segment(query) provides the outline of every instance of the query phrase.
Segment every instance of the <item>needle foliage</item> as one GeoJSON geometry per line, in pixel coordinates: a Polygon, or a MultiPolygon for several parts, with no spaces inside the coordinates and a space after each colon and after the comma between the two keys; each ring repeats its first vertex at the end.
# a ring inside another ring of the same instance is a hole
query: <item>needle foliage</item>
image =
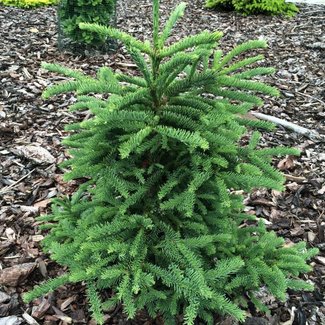
{"type": "Polygon", "coordinates": [[[286,0],[206,0],[206,8],[221,8],[232,9],[246,15],[253,14],[261,14],[277,15],[294,16],[299,10],[295,4],[286,2],[286,0]]]}
{"type": "Polygon", "coordinates": [[[122,41],[138,67],[139,76],[115,73],[109,67],[102,67],[95,78],[55,64],[43,64],[44,68],[72,79],[48,88],[44,94],[45,98],[66,92],[76,92],[79,100],[71,106],[71,110],[91,110],[92,118],[67,126],[72,135],[64,141],[73,157],[64,164],[67,169],[65,180],[79,179],[86,180],[70,198],[57,198],[52,206],[52,214],[40,217],[49,233],[43,243],[51,258],[68,269],[67,273],[40,286],[25,295],[25,300],[29,301],[64,284],[83,281],[86,285],[91,312],[98,323],[102,324],[104,311],[122,303],[128,318],[134,318],[139,310],[145,309],[151,317],[162,316],[166,324],[176,324],[176,316],[181,316],[185,324],[192,325],[197,317],[212,325],[214,315],[229,315],[243,321],[248,300],[253,302],[259,309],[266,310],[254,295],[263,286],[278,299],[285,300],[287,288],[311,290],[311,285],[299,279],[299,274],[311,270],[306,261],[316,254],[316,250],[307,250],[304,242],[287,248],[283,239],[266,230],[263,222],[257,222],[253,216],[244,213],[243,198],[239,193],[262,187],[279,190],[283,188],[284,177],[270,164],[273,155],[299,154],[296,149],[282,148],[258,149],[260,134],[256,130],[245,145],[242,140],[250,128],[272,128],[273,124],[248,120],[241,117],[254,106],[262,104],[261,95],[278,95],[278,91],[254,78],[274,72],[272,68],[254,66],[263,56],[245,56],[245,52],[266,47],[264,41],[249,41],[224,54],[217,48],[223,33],[206,31],[194,36],[189,36],[171,45],[165,44],[173,27],[184,12],[185,4],[180,4],[172,13],[164,27],[160,28],[158,0],[153,0],[153,41],[142,42],[114,28],[90,24],[79,24],[82,29],[122,41]],[[109,299],[103,299],[104,290],[111,294],[109,299]]]}
{"type": "Polygon", "coordinates": [[[89,31],[80,29],[79,26],[80,23],[93,23],[105,25],[109,25],[112,21],[115,12],[116,0],[60,0],[58,12],[59,23],[62,28],[64,35],[77,44],[82,44],[96,46],[104,44],[106,36],[89,31]]]}
{"type": "Polygon", "coordinates": [[[2,4],[6,6],[11,6],[19,8],[29,9],[38,7],[43,6],[56,5],[58,2],[58,0],[0,0],[0,4],[2,4]]]}

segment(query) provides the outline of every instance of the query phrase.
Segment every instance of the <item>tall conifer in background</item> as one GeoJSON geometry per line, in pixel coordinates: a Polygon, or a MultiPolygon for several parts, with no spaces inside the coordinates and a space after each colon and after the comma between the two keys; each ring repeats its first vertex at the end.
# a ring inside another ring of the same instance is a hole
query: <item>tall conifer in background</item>
{"type": "Polygon", "coordinates": [[[29,301],[66,283],[85,281],[91,312],[98,323],[103,323],[103,313],[121,302],[128,318],[134,318],[139,310],[145,309],[151,317],[162,316],[167,324],[176,324],[176,316],[182,316],[184,324],[193,324],[197,317],[212,325],[215,314],[230,315],[241,321],[245,318],[245,307],[250,299],[259,309],[266,310],[254,295],[263,285],[278,299],[285,300],[287,288],[311,290],[312,286],[298,278],[299,274],[311,270],[305,261],[316,254],[316,250],[307,250],[304,242],[286,248],[283,239],[266,230],[263,222],[256,222],[254,216],[244,213],[243,198],[237,193],[261,187],[282,190],[284,178],[271,164],[272,155],[298,154],[297,150],[283,147],[258,149],[260,135],[256,130],[246,145],[239,144],[249,128],[273,128],[270,123],[247,120],[241,117],[255,105],[262,105],[259,95],[278,95],[278,90],[253,79],[257,76],[273,73],[273,69],[252,66],[263,58],[260,54],[243,58],[245,52],[267,46],[264,41],[250,41],[236,47],[227,54],[216,48],[222,36],[219,32],[202,32],[197,35],[187,37],[171,45],[165,45],[174,25],[184,12],[185,4],[181,3],[173,12],[162,29],[160,29],[158,0],[153,0],[153,42],[142,42],[116,29],[92,24],[81,24],[79,28],[122,41],[138,67],[139,77],[116,73],[106,67],[101,68],[95,78],[55,64],[44,64],[44,68],[64,75],[74,80],[53,86],[45,91],[44,98],[70,91],[78,93],[78,101],[71,106],[71,110],[90,110],[93,115],[90,119],[68,126],[72,134],[64,143],[71,148],[72,158],[63,165],[70,169],[65,175],[66,180],[87,179],[71,198],[58,198],[52,206],[53,214],[40,217],[49,233],[44,241],[44,247],[58,263],[68,267],[67,273],[40,286],[25,295],[25,300],[29,301]],[[103,290],[109,292],[110,298],[103,299],[103,290]]]}

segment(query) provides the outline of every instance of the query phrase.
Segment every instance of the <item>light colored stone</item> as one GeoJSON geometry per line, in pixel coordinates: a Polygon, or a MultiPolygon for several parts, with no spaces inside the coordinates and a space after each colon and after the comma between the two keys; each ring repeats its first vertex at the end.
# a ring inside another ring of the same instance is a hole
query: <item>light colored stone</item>
{"type": "Polygon", "coordinates": [[[317,261],[323,265],[325,265],[325,257],[321,256],[316,256],[315,259],[317,261]]]}
{"type": "Polygon", "coordinates": [[[10,316],[6,317],[0,318],[0,325],[16,325],[21,324],[21,320],[16,316],[10,316]]]}

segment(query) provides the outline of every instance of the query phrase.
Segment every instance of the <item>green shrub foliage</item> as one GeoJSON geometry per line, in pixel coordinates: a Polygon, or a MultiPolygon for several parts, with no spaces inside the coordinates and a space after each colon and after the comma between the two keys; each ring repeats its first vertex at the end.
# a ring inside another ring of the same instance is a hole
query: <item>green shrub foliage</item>
{"type": "Polygon", "coordinates": [[[175,324],[177,315],[182,316],[185,324],[193,324],[197,316],[211,325],[215,314],[230,315],[241,321],[245,318],[244,310],[248,299],[264,311],[265,307],[254,296],[263,285],[277,298],[285,301],[287,288],[311,290],[312,286],[298,278],[299,274],[311,270],[305,262],[317,252],[306,248],[304,242],[287,248],[283,239],[266,230],[263,222],[257,222],[253,216],[244,213],[243,198],[238,193],[261,187],[281,190],[284,178],[271,164],[272,155],[298,154],[297,150],[283,147],[258,149],[260,135],[256,130],[247,143],[242,142],[243,136],[247,136],[247,128],[273,128],[272,124],[248,120],[242,117],[252,106],[263,103],[258,95],[278,95],[277,90],[253,78],[274,72],[272,68],[252,66],[264,57],[260,55],[244,57],[244,52],[265,47],[265,41],[250,41],[236,47],[227,54],[215,49],[222,36],[219,32],[205,32],[187,37],[171,45],[165,45],[173,26],[183,14],[185,5],[181,4],[174,10],[164,28],[159,33],[158,0],[154,0],[153,43],[140,41],[127,34],[113,28],[91,24],[80,24],[81,29],[118,39],[124,43],[139,70],[139,77],[116,73],[107,67],[101,68],[95,78],[55,64],[44,64],[44,68],[74,79],[48,88],[44,94],[46,98],[60,93],[75,91],[79,100],[71,106],[71,110],[90,110],[94,117],[67,127],[73,134],[63,142],[70,147],[72,158],[63,165],[70,169],[65,175],[65,180],[80,179],[85,180],[71,198],[58,198],[52,206],[53,214],[40,217],[49,233],[43,243],[53,260],[69,268],[67,273],[36,288],[24,297],[29,301],[66,283],[85,281],[92,315],[101,324],[103,320],[103,312],[121,302],[128,317],[133,318],[139,310],[146,309],[150,316],[162,315],[166,324],[175,324]],[[108,300],[103,300],[102,291],[113,292],[108,300]]]}
{"type": "Polygon", "coordinates": [[[265,14],[277,15],[282,14],[288,16],[294,16],[298,12],[298,8],[292,3],[288,3],[284,0],[206,0],[206,8],[215,8],[217,7],[222,8],[233,9],[239,12],[247,15],[252,14],[264,13],[265,14]]]}
{"type": "Polygon", "coordinates": [[[61,0],[59,6],[58,15],[60,26],[62,27],[64,35],[68,37],[73,41],[79,44],[94,45],[99,45],[104,43],[107,37],[104,35],[89,31],[80,29],[79,27],[79,23],[94,23],[108,26],[111,22],[115,13],[116,0],[61,0]]]}
{"type": "Polygon", "coordinates": [[[58,2],[58,0],[0,0],[0,5],[2,4],[6,6],[11,6],[19,8],[28,9],[34,8],[42,6],[56,5],[58,2]]]}

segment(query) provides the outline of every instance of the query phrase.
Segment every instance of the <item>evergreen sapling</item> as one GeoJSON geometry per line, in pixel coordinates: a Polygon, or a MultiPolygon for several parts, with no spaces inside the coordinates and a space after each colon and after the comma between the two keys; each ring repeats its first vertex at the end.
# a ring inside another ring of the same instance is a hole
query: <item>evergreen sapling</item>
{"type": "Polygon", "coordinates": [[[89,110],[93,113],[90,119],[66,127],[73,134],[63,142],[71,148],[72,158],[63,164],[68,170],[64,180],[87,179],[70,198],[57,198],[52,205],[52,214],[40,217],[49,233],[43,242],[45,250],[51,254],[51,258],[68,269],[67,273],[40,286],[25,295],[25,300],[30,301],[66,283],[86,282],[91,313],[99,324],[103,323],[103,312],[121,303],[128,318],[134,318],[139,310],[145,309],[151,317],[162,316],[166,324],[176,324],[176,316],[182,316],[184,324],[193,324],[197,317],[212,325],[215,314],[230,315],[239,320],[244,320],[248,299],[263,311],[266,307],[254,296],[263,285],[278,299],[285,300],[287,288],[311,290],[313,286],[299,279],[299,274],[310,271],[307,260],[317,253],[316,249],[307,250],[304,241],[287,248],[283,239],[266,230],[263,222],[257,222],[254,216],[244,213],[243,197],[237,193],[262,187],[279,190],[283,188],[284,177],[271,165],[272,156],[300,153],[295,149],[281,147],[258,149],[260,134],[255,130],[247,145],[240,145],[249,128],[273,129],[273,125],[266,122],[248,120],[243,117],[253,106],[262,104],[261,95],[277,96],[279,91],[253,78],[274,72],[272,68],[253,66],[264,57],[258,55],[242,58],[246,52],[266,47],[265,41],[247,41],[225,54],[217,47],[223,33],[204,31],[194,36],[189,36],[171,45],[166,45],[172,29],[184,12],[185,4],[181,3],[172,13],[161,31],[159,24],[159,2],[153,0],[153,42],[142,42],[125,33],[113,28],[91,24],[80,24],[80,29],[100,34],[123,42],[139,70],[139,77],[115,72],[107,67],[101,68],[95,78],[55,64],[43,64],[46,69],[73,79],[49,88],[44,93],[45,98],[66,92],[76,92],[79,100],[71,106],[71,110],[89,110]],[[101,293],[105,290],[112,293],[109,299],[103,301],[101,293]]]}

